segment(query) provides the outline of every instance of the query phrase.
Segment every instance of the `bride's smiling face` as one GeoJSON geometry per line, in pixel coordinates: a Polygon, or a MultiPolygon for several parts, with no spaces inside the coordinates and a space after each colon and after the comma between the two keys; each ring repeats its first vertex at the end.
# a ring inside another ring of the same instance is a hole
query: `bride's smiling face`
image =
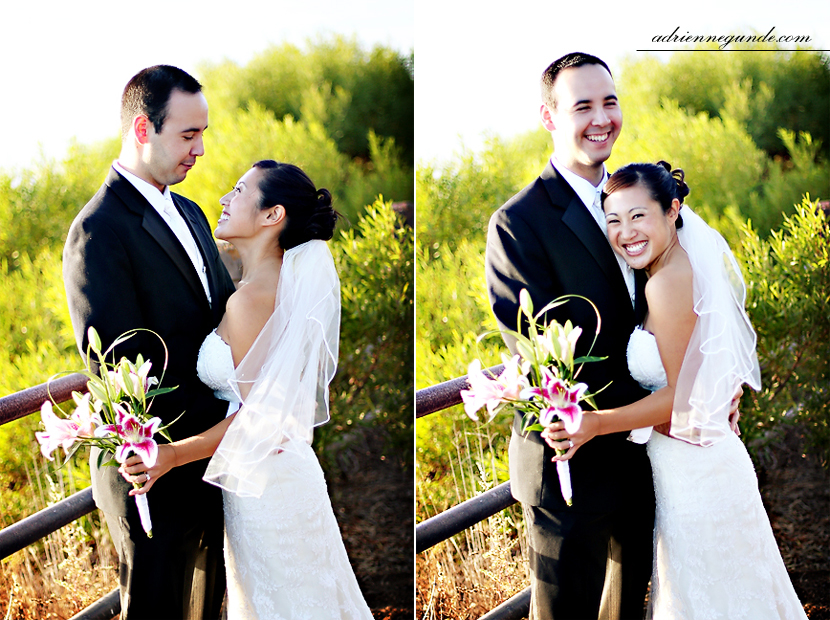
{"type": "Polygon", "coordinates": [[[647,269],[653,265],[673,243],[676,238],[675,222],[679,208],[679,202],[675,198],[668,212],[664,212],[661,206],[642,185],[635,185],[614,192],[606,197],[604,204],[608,237],[614,251],[621,255],[633,269],[647,269]]]}
{"type": "Polygon", "coordinates": [[[251,236],[256,230],[256,223],[261,213],[260,206],[261,194],[259,188],[259,182],[262,171],[257,168],[251,168],[246,174],[241,177],[232,190],[220,199],[220,204],[223,208],[215,232],[216,237],[223,240],[251,236]]]}

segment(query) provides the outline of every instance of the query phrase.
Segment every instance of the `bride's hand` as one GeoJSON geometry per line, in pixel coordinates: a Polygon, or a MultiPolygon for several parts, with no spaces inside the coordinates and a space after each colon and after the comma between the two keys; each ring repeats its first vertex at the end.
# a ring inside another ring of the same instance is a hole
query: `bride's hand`
{"type": "Polygon", "coordinates": [[[730,428],[740,437],[741,433],[738,423],[740,416],[739,406],[743,391],[742,386],[739,386],[731,402],[729,416],[730,428]]]}
{"type": "Polygon", "coordinates": [[[176,466],[176,452],[174,447],[168,444],[159,444],[156,462],[152,468],[148,468],[139,456],[131,456],[120,466],[119,471],[128,483],[143,483],[142,488],[130,490],[129,495],[138,495],[147,493],[159,478],[176,466]]]}
{"type": "Polygon", "coordinates": [[[565,454],[556,456],[551,460],[555,462],[569,460],[579,448],[597,435],[599,428],[599,418],[597,414],[589,411],[583,413],[582,421],[578,430],[574,433],[569,435],[565,428],[564,423],[560,421],[549,424],[540,434],[551,448],[562,450],[566,450],[565,454]]]}

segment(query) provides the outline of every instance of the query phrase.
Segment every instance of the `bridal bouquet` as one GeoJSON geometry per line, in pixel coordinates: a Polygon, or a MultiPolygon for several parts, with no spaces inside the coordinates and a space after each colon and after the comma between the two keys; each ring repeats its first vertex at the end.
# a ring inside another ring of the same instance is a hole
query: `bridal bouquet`
{"type": "MultiPolygon", "coordinates": [[[[148,467],[155,465],[159,447],[153,437],[157,432],[170,441],[166,428],[157,417],[149,417],[148,412],[155,396],[173,391],[176,387],[149,389],[160,381],[149,375],[152,363],[139,355],[134,363],[123,357],[118,363],[106,361],[106,357],[119,344],[132,337],[138,330],[129,331],[120,337],[103,353],[100,338],[94,327],[88,329],[88,345],[85,369],[80,372],[88,377],[87,393],[73,392],[74,411],[68,415],[51,398],[42,404],[41,417],[45,431],[35,433],[44,457],[53,461],[53,453],[58,446],[63,447],[66,457],[64,464],[85,444],[102,448],[98,458],[98,466],[121,464],[133,454],[139,455],[148,467]],[[99,362],[99,374],[92,372],[90,348],[99,362]],[[115,457],[104,464],[104,456],[108,450],[115,457]],[[55,408],[64,416],[56,415],[55,408]]],[[[146,494],[135,496],[142,526],[148,537],[152,539],[152,526],[146,494]]],[[[162,379],[167,365],[166,347],[162,341],[165,351],[165,361],[162,371],[162,379]]],[[[140,484],[134,483],[135,488],[141,488],[140,484]]]]}
{"type": "MultiPolygon", "coordinates": [[[[487,409],[489,422],[505,407],[523,412],[521,430],[523,434],[530,431],[542,431],[548,424],[560,420],[564,422],[566,431],[573,433],[579,429],[582,417],[580,402],[585,401],[597,409],[592,397],[608,386],[590,395],[587,384],[577,382],[576,378],[583,364],[606,358],[589,356],[600,329],[600,317],[595,305],[584,297],[572,295],[557,298],[535,314],[530,296],[525,288],[520,294],[520,322],[523,314],[527,324],[527,337],[519,331],[508,330],[507,334],[515,339],[518,354],[510,358],[503,354],[504,370],[496,377],[485,374],[478,359],[470,363],[468,371],[469,390],[460,391],[467,416],[479,422],[477,412],[483,408],[487,409]],[[597,328],[588,355],[574,358],[576,343],[582,332],[581,327],[574,327],[569,320],[563,326],[554,320],[540,325],[541,316],[574,297],[585,300],[592,306],[597,315],[597,328]]],[[[562,495],[568,505],[572,505],[572,492],[568,460],[556,463],[562,495]]],[[[483,338],[498,332],[489,332],[479,337],[483,338]]],[[[564,454],[563,450],[556,450],[557,454],[564,454]]]]}

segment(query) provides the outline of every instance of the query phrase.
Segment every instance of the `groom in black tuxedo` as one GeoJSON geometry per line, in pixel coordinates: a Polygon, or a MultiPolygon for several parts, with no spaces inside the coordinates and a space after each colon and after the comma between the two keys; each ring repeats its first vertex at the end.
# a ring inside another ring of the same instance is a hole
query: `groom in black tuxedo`
{"type": "MultiPolygon", "coordinates": [[[[122,98],[122,150],[101,188],[76,217],[70,229],[64,251],[63,273],[72,321],[79,349],[86,353],[88,328],[94,325],[106,347],[122,333],[135,328],[151,329],[163,338],[170,355],[162,386],[177,386],[174,392],[157,397],[150,412],[167,423],[184,414],[169,430],[174,440],[200,433],[224,419],[228,403],[216,399],[196,375],[197,354],[203,340],[218,323],[234,287],[220,257],[204,214],[196,204],[169,191],[169,186],[181,182],[204,150],[203,135],[208,123],[208,109],[198,81],[176,67],[161,65],[142,70],[128,82],[122,98]]],[[[148,495],[154,538],[148,539],[141,527],[134,500],[127,495],[131,487],[113,466],[96,467],[97,453],[93,451],[91,461],[93,493],[97,505],[104,513],[120,559],[121,618],[130,620],[193,619],[218,619],[226,582],[222,556],[222,499],[220,490],[202,481],[206,460],[175,468],[148,495]]],[[[134,360],[139,352],[153,363],[151,375],[161,377],[165,354],[156,336],[141,332],[118,347],[115,354],[134,360]]]]}
{"type": "MultiPolygon", "coordinates": [[[[644,276],[631,270],[615,255],[606,238],[604,218],[597,199],[607,177],[604,164],[621,129],[623,119],[608,65],[593,56],[574,52],[556,61],[542,74],[542,123],[553,136],[554,154],[540,176],[495,212],[490,221],[486,254],[486,279],[493,311],[501,327],[516,330],[520,289],[527,289],[537,311],[559,295],[578,294],[590,299],[599,309],[602,327],[591,355],[608,356],[605,361],[586,364],[578,378],[593,392],[612,382],[595,400],[599,409],[627,405],[647,395],[630,376],[626,361],[626,345],[635,326],[642,322],[645,313],[644,276]]],[[[566,506],[561,494],[552,451],[535,431],[521,437],[517,413],[509,449],[512,494],[523,505],[530,538],[532,581],[531,618],[641,620],[651,570],[654,499],[650,464],[644,446],[627,441],[627,433],[597,437],[583,446],[569,462],[573,488],[573,507],[566,506]]],[[[561,323],[569,320],[583,329],[576,355],[586,354],[598,322],[592,308],[583,300],[573,299],[547,314],[561,323]]]]}

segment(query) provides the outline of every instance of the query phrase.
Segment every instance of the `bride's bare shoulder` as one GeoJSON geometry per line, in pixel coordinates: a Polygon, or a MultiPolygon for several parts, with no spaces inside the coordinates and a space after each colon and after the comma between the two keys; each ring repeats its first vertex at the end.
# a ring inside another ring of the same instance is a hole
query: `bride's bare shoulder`
{"type": "Polygon", "coordinates": [[[276,294],[276,287],[252,283],[241,287],[228,299],[225,315],[222,322],[223,326],[223,335],[230,346],[234,360],[235,365],[239,363],[248,351],[274,310],[276,294]]]}
{"type": "Polygon", "coordinates": [[[691,312],[693,305],[693,273],[690,263],[684,253],[680,260],[674,260],[669,264],[665,265],[661,270],[648,279],[646,286],[646,297],[650,314],[661,313],[661,310],[671,314],[687,311],[691,312]]]}

